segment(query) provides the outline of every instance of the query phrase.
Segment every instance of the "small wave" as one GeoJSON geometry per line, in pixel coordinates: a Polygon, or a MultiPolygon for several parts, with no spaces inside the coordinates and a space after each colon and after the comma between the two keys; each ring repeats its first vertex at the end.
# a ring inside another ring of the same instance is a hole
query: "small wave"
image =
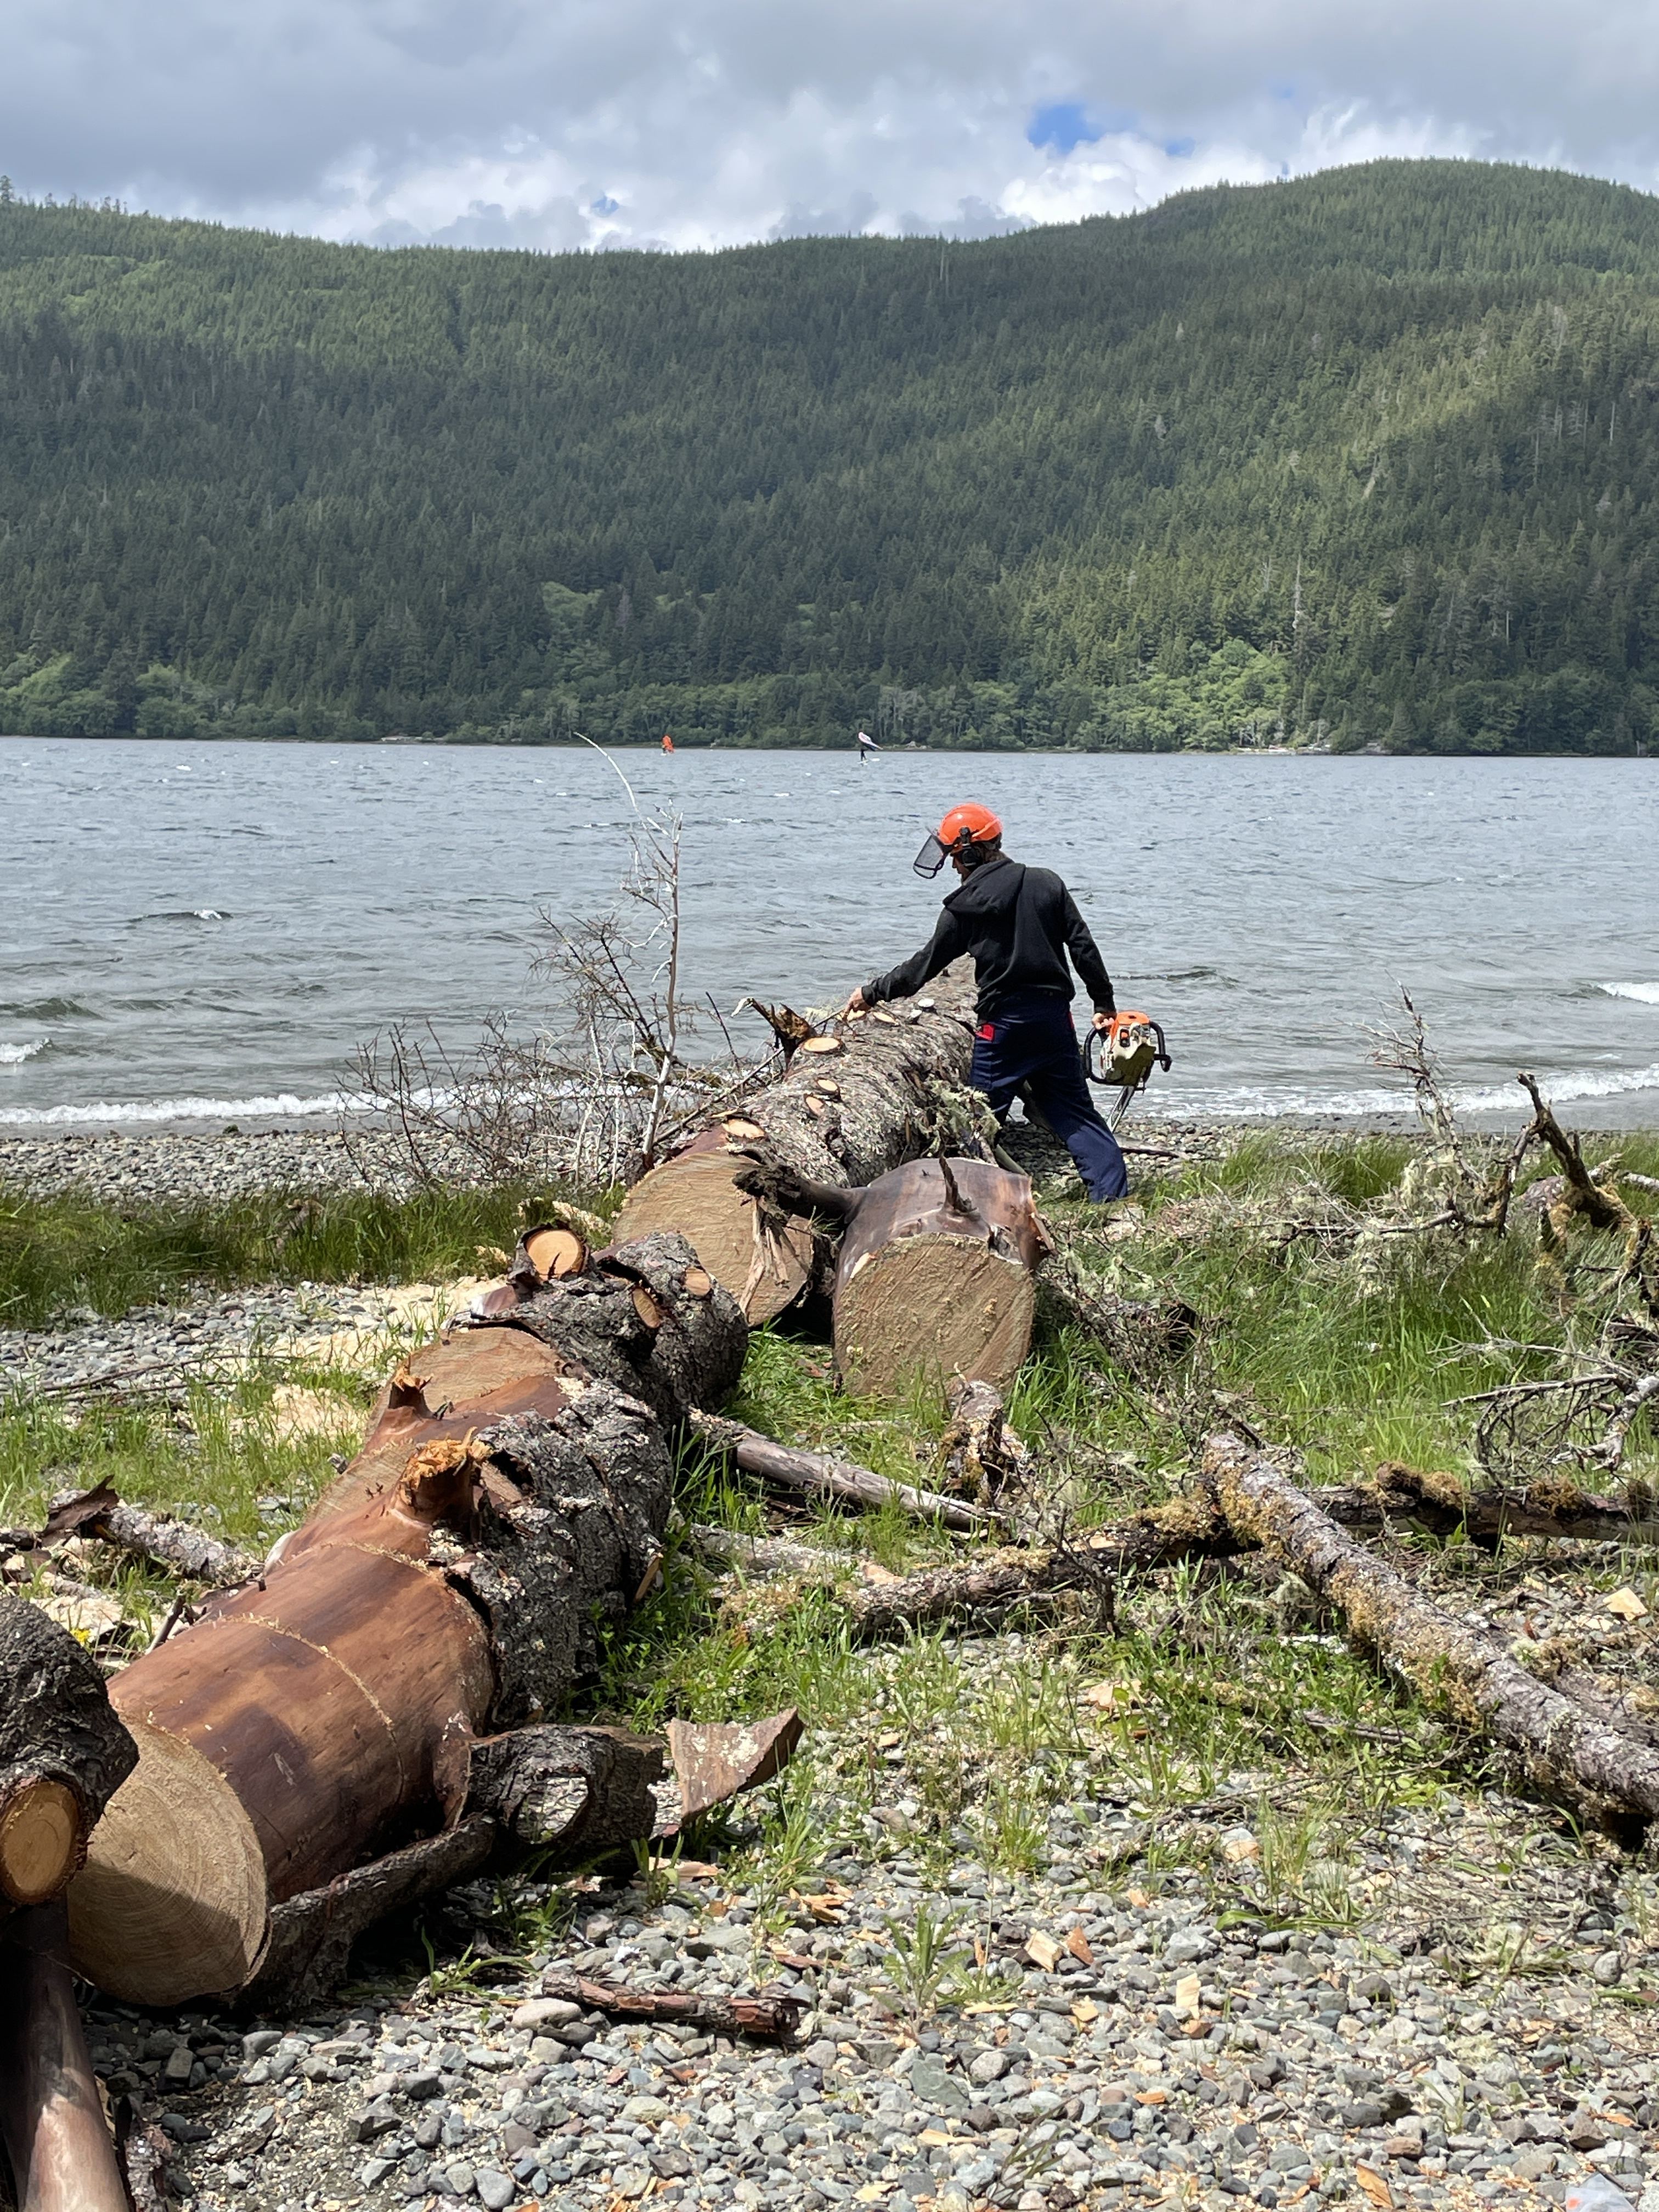
{"type": "MultiPolygon", "coordinates": [[[[1183,1096],[1181,1106],[1224,1119],[1265,1120],[1314,1116],[1345,1118],[1413,1112],[1412,1095],[1404,1087],[1369,1089],[1327,1094],[1253,1086],[1183,1096]]],[[[1540,1090],[1555,1104],[1659,1091],[1659,1063],[1635,1070],[1596,1072],[1583,1069],[1540,1076],[1540,1090]]],[[[1527,1103],[1518,1084],[1497,1085],[1455,1085],[1449,1092],[1452,1104],[1462,1112],[1524,1111],[1527,1103]]]]}
{"type": "Polygon", "coordinates": [[[155,911],[133,918],[133,926],[153,921],[221,921],[233,918],[229,910],[205,908],[199,909],[173,909],[155,911]]]}
{"type": "Polygon", "coordinates": [[[337,1092],[311,1097],[282,1094],[234,1099],[218,1099],[191,1096],[146,1101],[95,1102],[39,1108],[0,1109],[0,1125],[64,1127],[162,1123],[173,1121],[276,1119],[310,1119],[322,1116],[362,1114],[375,1103],[366,1096],[337,1092]]]}
{"type": "Polygon", "coordinates": [[[1614,997],[1650,1005],[1659,1005],[1659,982],[1647,981],[1612,981],[1601,983],[1598,988],[1601,991],[1614,997]]]}
{"type": "Polygon", "coordinates": [[[7,1017],[18,1021],[49,1021],[70,1018],[99,1018],[92,1009],[70,998],[52,997],[44,1000],[16,1002],[0,1002],[0,1017],[7,1017]]]}
{"type": "Polygon", "coordinates": [[[41,1036],[22,1043],[0,1042],[0,1066],[20,1066],[47,1050],[51,1043],[50,1036],[41,1036]]]}

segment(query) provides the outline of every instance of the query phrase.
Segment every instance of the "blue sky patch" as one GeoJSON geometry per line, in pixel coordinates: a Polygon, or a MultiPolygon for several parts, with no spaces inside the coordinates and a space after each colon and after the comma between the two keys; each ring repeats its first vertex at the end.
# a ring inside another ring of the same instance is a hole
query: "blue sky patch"
{"type": "Polygon", "coordinates": [[[1093,122],[1081,104],[1062,103],[1044,106],[1035,111],[1027,131],[1028,142],[1035,147],[1051,149],[1062,155],[1069,154],[1079,143],[1095,143],[1103,135],[1104,126],[1093,122]]]}
{"type": "Polygon", "coordinates": [[[1164,150],[1170,157],[1182,159],[1190,157],[1195,150],[1195,139],[1190,136],[1169,139],[1164,142],[1164,150]]]}
{"type": "Polygon", "coordinates": [[[618,212],[620,203],[608,194],[602,194],[591,204],[589,212],[595,216],[607,216],[618,212]]]}

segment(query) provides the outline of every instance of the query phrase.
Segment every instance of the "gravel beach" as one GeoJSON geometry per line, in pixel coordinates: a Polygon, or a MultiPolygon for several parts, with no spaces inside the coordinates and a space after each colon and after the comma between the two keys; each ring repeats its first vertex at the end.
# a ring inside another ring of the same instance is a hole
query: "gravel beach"
{"type": "MultiPolygon", "coordinates": [[[[963,1859],[939,1883],[876,1821],[860,1844],[833,1844],[780,1911],[717,1879],[688,1881],[656,1905],[637,1887],[589,1888],[566,1948],[532,1958],[483,1997],[443,2001],[416,1989],[255,2025],[194,2013],[169,2022],[102,2008],[93,2016],[96,2056],[112,2091],[133,2090],[176,2142],[195,2200],[204,2207],[323,2208],[475,2199],[483,2204],[838,2206],[1061,2212],[1073,2205],[1547,2205],[1597,2175],[1618,2191],[1586,2203],[1659,2208],[1651,2125],[1659,2114],[1650,2019],[1632,1984],[1644,1947],[1609,1907],[1607,1863],[1529,1864],[1526,1820],[1496,1802],[1447,1816],[1394,1818],[1370,1838],[1361,1911],[1348,1930],[1306,1937],[1246,1922],[1218,1927],[1195,1881],[1177,1877],[1149,1896],[1132,1870],[1147,1836],[1136,1807],[1113,1801],[1109,1774],[1078,1772],[1079,1797],[1052,1820],[1040,1872],[1010,1881],[963,1859]],[[788,2051],[616,2024],[538,1993],[541,1971],[562,1964],[647,1990],[790,1989],[811,2008],[788,2051]],[[940,1919],[1007,1978],[998,2000],[929,2017],[903,2001],[905,1944],[919,1917],[940,1919]],[[1549,1978],[1448,1966],[1446,1916],[1526,1926],[1563,1955],[1549,1978]],[[1496,1873],[1478,1902],[1468,1895],[1474,1865],[1496,1873]]],[[[1188,1808],[1184,1823],[1217,1826],[1238,1846],[1240,1801],[1188,1808]]],[[[969,1650],[986,1668],[1017,1661],[1017,1638],[969,1650]]],[[[476,1890],[451,1899],[458,1942],[476,1890]]]]}

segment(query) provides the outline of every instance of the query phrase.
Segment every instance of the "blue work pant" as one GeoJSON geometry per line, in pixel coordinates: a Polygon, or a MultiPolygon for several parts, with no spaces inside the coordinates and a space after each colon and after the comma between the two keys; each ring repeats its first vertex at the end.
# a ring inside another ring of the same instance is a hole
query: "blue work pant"
{"type": "Polygon", "coordinates": [[[1000,1121],[1005,1121],[1021,1086],[1029,1085],[1032,1101],[1071,1153],[1091,1199],[1099,1203],[1124,1196],[1129,1185],[1123,1152],[1092,1103],[1083,1071],[1078,1039],[1067,1003],[1056,999],[1030,999],[977,1029],[970,1081],[988,1099],[1000,1121]]]}

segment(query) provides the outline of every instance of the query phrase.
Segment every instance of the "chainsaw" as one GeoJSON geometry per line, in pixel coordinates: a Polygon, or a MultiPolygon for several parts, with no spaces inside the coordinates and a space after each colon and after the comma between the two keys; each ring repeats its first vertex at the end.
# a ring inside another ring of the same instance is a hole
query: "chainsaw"
{"type": "Polygon", "coordinates": [[[1168,1073],[1173,1065],[1162,1027],[1142,1011],[1126,1011],[1114,1016],[1106,1030],[1091,1029],[1083,1050],[1084,1068],[1089,1082],[1100,1087],[1117,1089],[1119,1095],[1107,1117],[1114,1128],[1121,1125],[1139,1094],[1146,1087],[1154,1066],[1168,1073]]]}

